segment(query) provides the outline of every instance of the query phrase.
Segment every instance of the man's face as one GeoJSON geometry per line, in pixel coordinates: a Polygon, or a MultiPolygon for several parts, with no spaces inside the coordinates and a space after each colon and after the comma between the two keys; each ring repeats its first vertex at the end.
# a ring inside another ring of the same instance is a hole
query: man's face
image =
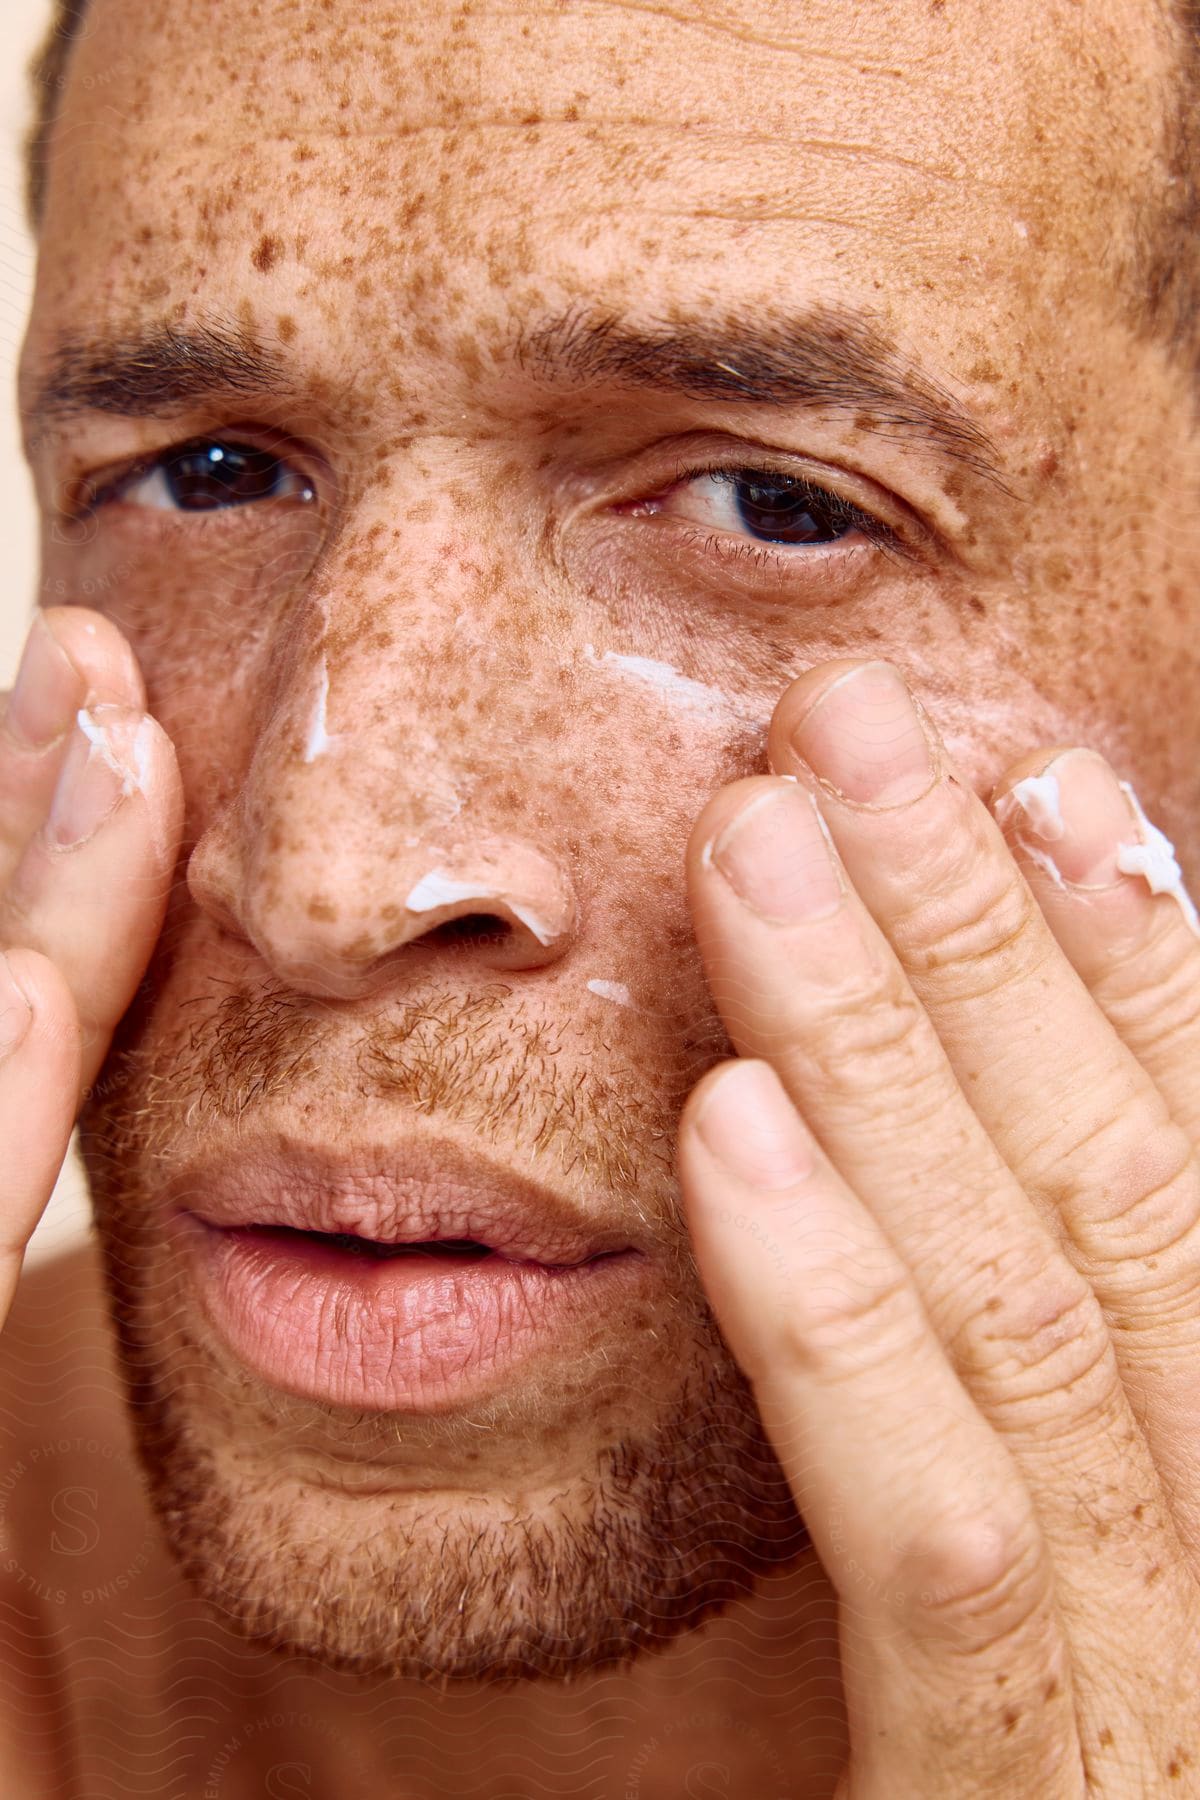
{"type": "Polygon", "coordinates": [[[85,1146],[147,1461],[172,1539],[210,1595],[247,1630],[354,1665],[469,1673],[565,1670],[666,1639],[803,1541],[744,1387],[710,1322],[686,1252],[673,1179],[673,1128],[687,1089],[728,1044],[692,949],[681,864],[690,822],[714,786],[765,767],[765,724],[788,679],[827,656],[887,655],[902,668],[981,793],[1024,748],[1084,741],[1107,753],[1192,861],[1200,849],[1200,773],[1185,732],[1195,691],[1196,457],[1188,380],[1129,324],[1127,246],[1151,192],[1170,61],[1149,7],[913,0],[652,9],[576,4],[162,6],[96,0],[64,94],[22,396],[45,519],[45,598],[102,607],[129,634],[181,763],[188,804],[185,859],[149,979],[88,1107],[85,1146]],[[35,395],[65,338],[132,343],[152,333],[156,355],[64,420],[34,417],[35,395]],[[144,417],[148,372],[192,334],[247,357],[223,391],[193,379],[144,417]],[[379,1259],[257,1224],[382,1236],[512,1241],[522,1266],[462,1250],[379,1259]]]}

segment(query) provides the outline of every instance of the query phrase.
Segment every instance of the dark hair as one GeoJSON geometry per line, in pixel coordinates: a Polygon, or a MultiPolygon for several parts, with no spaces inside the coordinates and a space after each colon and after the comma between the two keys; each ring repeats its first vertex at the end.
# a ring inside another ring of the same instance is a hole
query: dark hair
{"type": "Polygon", "coordinates": [[[54,0],[54,10],[50,26],[30,65],[34,104],[34,117],[25,139],[25,194],[28,219],[36,234],[43,215],[50,139],[65,81],[70,50],[79,33],[89,0],[54,0]]]}
{"type": "Polygon", "coordinates": [[[1173,355],[1184,355],[1200,370],[1200,0],[1172,0],[1170,10],[1177,24],[1181,66],[1166,126],[1161,187],[1156,203],[1146,208],[1146,221],[1134,263],[1134,321],[1146,335],[1163,343],[1173,355]]]}
{"type": "MultiPolygon", "coordinates": [[[[1178,29],[1181,76],[1166,125],[1161,190],[1154,204],[1147,206],[1126,287],[1134,328],[1165,345],[1171,354],[1186,356],[1200,366],[1200,0],[1168,0],[1178,29]]],[[[36,234],[42,220],[50,139],[72,47],[86,13],[88,0],[54,0],[54,15],[48,32],[30,67],[36,113],[26,139],[26,198],[29,220],[36,234]]]]}

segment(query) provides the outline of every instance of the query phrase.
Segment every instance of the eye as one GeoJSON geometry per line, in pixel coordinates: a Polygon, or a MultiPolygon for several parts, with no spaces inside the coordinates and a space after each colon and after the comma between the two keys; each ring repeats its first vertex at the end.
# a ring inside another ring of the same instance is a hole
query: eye
{"type": "Polygon", "coordinates": [[[156,510],[190,512],[213,512],[265,500],[295,499],[307,504],[317,498],[311,483],[303,473],[268,450],[232,440],[196,439],[169,449],[100,486],[92,485],[86,497],[89,510],[114,502],[156,510]]]}
{"type": "Polygon", "coordinates": [[[802,476],[754,468],[742,467],[683,470],[668,491],[627,509],[638,516],[662,516],[701,526],[720,537],[765,545],[801,548],[835,545],[858,535],[872,543],[895,547],[898,535],[888,525],[848,500],[802,476]]]}

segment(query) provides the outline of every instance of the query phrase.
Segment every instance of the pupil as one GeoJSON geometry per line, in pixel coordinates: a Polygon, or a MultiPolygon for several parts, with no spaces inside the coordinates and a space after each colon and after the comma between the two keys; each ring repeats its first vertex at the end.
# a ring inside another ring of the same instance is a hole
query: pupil
{"type": "Polygon", "coordinates": [[[767,541],[791,544],[831,543],[854,529],[854,522],[843,514],[831,500],[825,504],[801,483],[782,480],[765,482],[758,478],[735,476],[732,485],[739,518],[748,531],[767,541]]]}
{"type": "Polygon", "coordinates": [[[203,510],[222,505],[237,505],[272,496],[278,484],[282,466],[279,460],[266,451],[251,447],[211,443],[183,448],[163,464],[165,478],[174,502],[184,510],[203,510]]]}

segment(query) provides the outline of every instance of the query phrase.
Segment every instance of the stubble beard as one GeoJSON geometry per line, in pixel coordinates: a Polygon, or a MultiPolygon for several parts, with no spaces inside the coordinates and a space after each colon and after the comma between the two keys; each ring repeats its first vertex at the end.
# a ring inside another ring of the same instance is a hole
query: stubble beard
{"type": "MultiPolygon", "coordinates": [[[[238,1105],[247,1085],[262,1097],[267,1061],[301,1082],[324,1029],[319,1015],[289,1033],[260,998],[182,1047],[155,1044],[155,1018],[166,1010],[147,1003],[128,1017],[81,1120],[81,1144],[104,1254],[108,1297],[139,1455],[167,1543],[191,1582],[234,1634],[364,1676],[392,1675],[438,1682],[567,1678],[659,1649],[753,1588],[758,1575],[796,1559],[810,1544],[743,1377],[717,1334],[676,1233],[678,1282],[658,1346],[676,1359],[678,1376],[650,1417],[600,1436],[579,1465],[536,1495],[525,1482],[520,1501],[462,1490],[423,1498],[412,1480],[399,1480],[395,1499],[358,1499],[331,1514],[307,1477],[314,1448],[360,1456],[365,1447],[400,1440],[429,1456],[423,1488],[444,1452],[458,1467],[467,1442],[523,1426],[502,1400],[450,1423],[361,1414],[280,1395],[228,1365],[189,1322],[155,1208],[159,1168],[220,1073],[240,1077],[221,1089],[220,1105],[238,1105]]],[[[608,1381],[589,1378],[579,1403],[613,1412],[647,1372],[615,1355],[608,1381]]],[[[443,1112],[456,1111],[442,1083],[443,1112]]]]}

